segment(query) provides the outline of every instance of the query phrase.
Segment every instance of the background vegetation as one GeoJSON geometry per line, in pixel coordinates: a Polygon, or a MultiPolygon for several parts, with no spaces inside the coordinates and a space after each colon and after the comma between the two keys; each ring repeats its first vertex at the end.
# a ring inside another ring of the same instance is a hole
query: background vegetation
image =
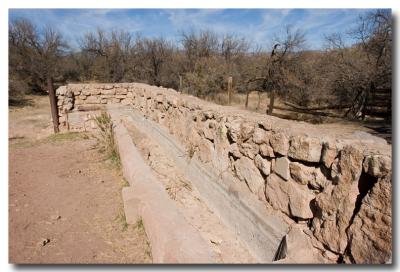
{"type": "Polygon", "coordinates": [[[79,40],[79,50],[72,50],[60,34],[53,29],[38,29],[28,20],[19,20],[10,22],[9,29],[9,104],[18,103],[27,93],[46,93],[49,79],[53,80],[55,85],[59,85],[71,82],[142,82],[171,88],[204,98],[212,98],[226,92],[228,77],[232,77],[234,92],[246,94],[250,91],[268,92],[270,99],[269,113],[272,113],[273,103],[275,97],[301,108],[310,109],[339,108],[347,117],[363,119],[367,115],[380,115],[389,120],[391,115],[392,49],[392,20],[390,11],[375,11],[361,18],[357,28],[349,30],[348,35],[357,42],[351,46],[345,46],[343,37],[336,35],[326,36],[326,49],[317,51],[307,50],[305,37],[301,30],[291,27],[286,27],[284,34],[264,43],[271,44],[271,48],[256,48],[243,38],[232,34],[220,36],[209,30],[180,33],[180,43],[173,43],[162,38],[148,38],[132,34],[126,30],[107,32],[100,29],[95,32],[88,33],[79,40]]]}

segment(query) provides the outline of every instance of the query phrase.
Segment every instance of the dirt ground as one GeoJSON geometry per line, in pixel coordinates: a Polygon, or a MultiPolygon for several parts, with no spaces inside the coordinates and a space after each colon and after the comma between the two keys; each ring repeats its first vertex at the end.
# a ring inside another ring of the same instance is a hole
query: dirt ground
{"type": "Polygon", "coordinates": [[[70,133],[51,136],[50,118],[47,97],[40,97],[34,106],[15,109],[10,109],[9,130],[9,263],[151,263],[151,251],[142,224],[126,225],[120,189],[126,184],[117,169],[98,152],[95,139],[88,134],[70,133]]]}
{"type": "MultiPolygon", "coordinates": [[[[347,133],[357,131],[363,131],[384,139],[391,145],[392,139],[392,125],[380,118],[368,118],[364,121],[361,121],[346,119],[339,117],[344,114],[334,111],[325,111],[333,114],[330,116],[322,116],[315,114],[309,114],[290,111],[275,108],[273,112],[273,116],[290,120],[303,121],[317,125],[321,128],[334,131],[339,131],[343,133],[347,133]]],[[[267,93],[262,93],[259,108],[258,105],[258,96],[257,92],[251,92],[249,96],[249,101],[247,110],[251,112],[255,112],[264,114],[268,108],[269,104],[269,97],[267,93]]],[[[245,109],[244,103],[247,95],[235,93],[232,98],[232,106],[242,110],[245,109]]],[[[210,100],[217,103],[227,105],[227,100],[226,95],[222,94],[210,100]]],[[[275,104],[277,106],[284,107],[283,101],[276,97],[275,104]]]]}

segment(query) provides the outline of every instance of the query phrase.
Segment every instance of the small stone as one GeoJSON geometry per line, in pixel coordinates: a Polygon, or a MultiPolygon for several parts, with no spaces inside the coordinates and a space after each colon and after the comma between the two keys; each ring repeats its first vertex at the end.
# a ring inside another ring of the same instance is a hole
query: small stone
{"type": "Polygon", "coordinates": [[[49,242],[50,244],[50,240],[51,239],[46,238],[42,239],[42,241],[40,243],[41,246],[46,246],[49,242]]]}

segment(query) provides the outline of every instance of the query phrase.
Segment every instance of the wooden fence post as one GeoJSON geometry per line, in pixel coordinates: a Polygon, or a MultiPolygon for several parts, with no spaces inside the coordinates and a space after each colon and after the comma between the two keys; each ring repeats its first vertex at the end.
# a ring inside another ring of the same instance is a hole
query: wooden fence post
{"type": "Polygon", "coordinates": [[[228,86],[227,90],[228,94],[228,102],[229,106],[231,104],[232,88],[232,77],[230,77],[232,76],[228,77],[228,86]]]}
{"type": "Polygon", "coordinates": [[[182,77],[183,76],[179,75],[179,92],[182,93],[182,85],[183,85],[182,81],[182,77]]]}
{"type": "Polygon", "coordinates": [[[49,74],[47,77],[47,84],[49,95],[51,109],[52,119],[53,123],[54,133],[58,133],[59,131],[59,118],[58,113],[57,98],[54,90],[53,81],[52,77],[49,74]]]}

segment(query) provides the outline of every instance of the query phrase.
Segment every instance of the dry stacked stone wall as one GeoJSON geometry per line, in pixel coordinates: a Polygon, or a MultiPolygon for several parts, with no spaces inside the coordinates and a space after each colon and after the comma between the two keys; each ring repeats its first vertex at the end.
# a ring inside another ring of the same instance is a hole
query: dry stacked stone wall
{"type": "Polygon", "coordinates": [[[250,191],[257,195],[259,199],[299,224],[306,224],[309,228],[309,233],[319,241],[315,246],[328,250],[347,263],[385,263],[391,259],[392,245],[392,179],[391,146],[381,139],[364,132],[342,132],[332,129],[299,122],[290,121],[209,103],[194,97],[178,93],[174,90],[137,83],[121,83],[119,84],[72,84],[60,87],[57,92],[59,110],[61,119],[66,111],[75,111],[82,105],[99,105],[119,103],[133,108],[165,127],[205,164],[210,164],[221,172],[229,171],[237,177],[237,181],[245,183],[250,191]]]}

